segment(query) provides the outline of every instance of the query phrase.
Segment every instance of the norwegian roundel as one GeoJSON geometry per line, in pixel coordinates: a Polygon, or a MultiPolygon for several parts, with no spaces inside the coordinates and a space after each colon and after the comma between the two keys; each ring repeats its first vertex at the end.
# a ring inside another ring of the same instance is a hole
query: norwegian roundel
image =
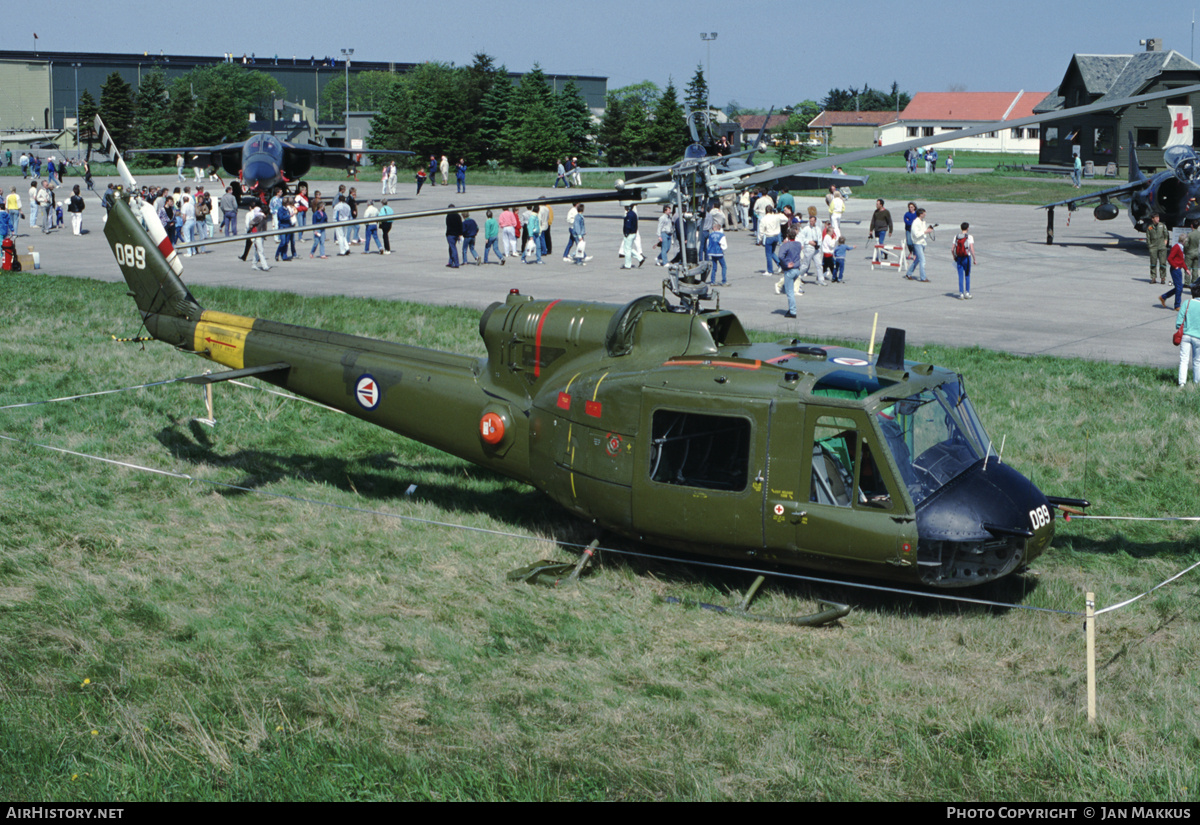
{"type": "Polygon", "coordinates": [[[355,386],[355,396],[358,403],[366,410],[370,411],[377,408],[381,400],[382,393],[377,381],[370,374],[365,374],[358,379],[355,386]]]}
{"type": "Polygon", "coordinates": [[[839,357],[831,359],[833,362],[841,365],[852,366],[866,366],[869,362],[865,360],[848,357],[839,357]]]}

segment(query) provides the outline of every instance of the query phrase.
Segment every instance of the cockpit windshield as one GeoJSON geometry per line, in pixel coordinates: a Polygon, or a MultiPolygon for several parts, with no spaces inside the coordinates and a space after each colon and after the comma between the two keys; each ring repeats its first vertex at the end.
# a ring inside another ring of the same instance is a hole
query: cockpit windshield
{"type": "Polygon", "coordinates": [[[990,448],[990,442],[959,380],[953,380],[906,398],[885,399],[893,402],[876,414],[877,421],[899,469],[902,480],[916,505],[985,456],[990,448]]]}

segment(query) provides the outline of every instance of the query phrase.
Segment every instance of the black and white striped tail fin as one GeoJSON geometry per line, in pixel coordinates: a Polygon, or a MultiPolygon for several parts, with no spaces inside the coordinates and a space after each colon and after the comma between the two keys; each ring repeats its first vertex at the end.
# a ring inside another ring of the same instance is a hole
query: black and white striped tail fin
{"type": "Polygon", "coordinates": [[[96,132],[100,137],[101,144],[100,151],[105,154],[114,157],[118,171],[127,191],[133,191],[137,183],[124,161],[109,132],[98,114],[94,118],[94,127],[96,132]]]}

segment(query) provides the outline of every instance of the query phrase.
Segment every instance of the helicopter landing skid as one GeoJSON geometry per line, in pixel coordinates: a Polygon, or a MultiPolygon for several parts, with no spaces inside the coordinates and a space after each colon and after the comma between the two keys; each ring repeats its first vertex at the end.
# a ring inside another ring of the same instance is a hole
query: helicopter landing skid
{"type": "Polygon", "coordinates": [[[759,588],[766,578],[760,574],[751,586],[742,602],[737,607],[728,607],[672,597],[665,597],[664,602],[692,606],[753,621],[783,624],[799,627],[819,627],[828,625],[848,615],[852,610],[851,606],[824,600],[818,600],[818,612],[794,617],[773,616],[751,613],[748,608],[759,588]]]}
{"type": "Polygon", "coordinates": [[[527,583],[553,587],[577,582],[582,572],[593,557],[600,540],[596,539],[584,550],[578,563],[559,563],[546,560],[540,560],[524,567],[511,571],[507,575],[507,580],[511,582],[523,581],[527,583]]]}

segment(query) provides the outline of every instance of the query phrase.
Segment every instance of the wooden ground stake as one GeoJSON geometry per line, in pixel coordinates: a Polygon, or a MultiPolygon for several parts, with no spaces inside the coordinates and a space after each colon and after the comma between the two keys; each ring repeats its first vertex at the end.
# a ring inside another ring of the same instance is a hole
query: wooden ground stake
{"type": "Polygon", "coordinates": [[[1096,719],[1095,659],[1095,600],[1094,593],[1087,591],[1085,606],[1085,623],[1087,670],[1087,713],[1088,721],[1094,723],[1096,719]]]}

